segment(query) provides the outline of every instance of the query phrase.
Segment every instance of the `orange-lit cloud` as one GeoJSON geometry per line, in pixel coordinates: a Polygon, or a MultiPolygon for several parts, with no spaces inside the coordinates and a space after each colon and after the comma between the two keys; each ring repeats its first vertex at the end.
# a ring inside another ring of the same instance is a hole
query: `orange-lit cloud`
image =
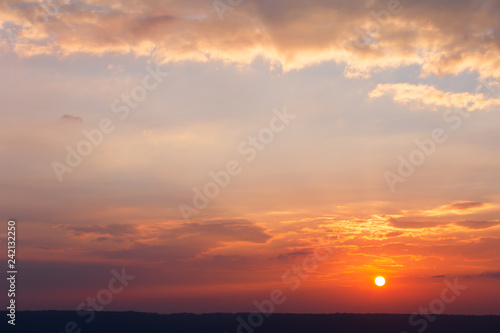
{"type": "Polygon", "coordinates": [[[421,215],[426,216],[432,216],[455,215],[464,215],[471,214],[480,210],[489,209],[496,206],[489,204],[481,202],[465,201],[461,201],[453,203],[444,205],[437,208],[421,212],[421,215]]]}
{"type": "Polygon", "coordinates": [[[500,105],[500,99],[496,98],[486,98],[483,94],[457,93],[444,92],[435,88],[435,87],[423,84],[416,85],[405,83],[397,84],[378,84],[376,88],[370,92],[370,98],[377,98],[385,94],[392,95],[395,102],[403,104],[411,103],[418,106],[432,106],[452,108],[463,108],[471,111],[482,110],[488,107],[500,105]]]}
{"type": "Polygon", "coordinates": [[[390,5],[388,1],[353,2],[340,0],[334,1],[324,0],[306,4],[301,1],[246,1],[232,10],[226,12],[222,21],[210,1],[172,1],[164,2],[152,0],[142,2],[140,7],[134,2],[98,1],[84,0],[85,8],[76,4],[60,4],[55,11],[45,11],[37,2],[20,5],[17,1],[5,0],[0,8],[0,23],[15,25],[4,29],[11,36],[15,52],[22,56],[42,54],[68,55],[78,53],[102,54],[109,53],[131,53],[137,56],[153,55],[163,62],[173,62],[186,60],[204,62],[215,60],[233,63],[247,64],[261,56],[287,71],[327,61],[346,64],[346,76],[368,76],[372,70],[413,65],[420,66],[422,75],[436,74],[443,75],[474,71],[485,77],[500,77],[500,49],[496,24],[500,9],[495,3],[476,0],[458,6],[452,1],[399,2],[399,6],[390,5]]]}
{"type": "MultiPolygon", "coordinates": [[[[386,169],[395,167],[400,153],[407,157],[440,120],[437,113],[401,113],[399,103],[432,108],[464,108],[475,112],[500,105],[498,98],[481,93],[452,93],[445,90],[466,89],[468,78],[500,77],[498,25],[499,6],[483,1],[406,1],[401,11],[386,18],[373,14],[387,9],[387,1],[283,1],[246,0],[219,19],[210,1],[148,0],[143,1],[87,0],[63,4],[42,23],[33,20],[42,2],[0,1],[1,34],[14,52],[2,54],[4,95],[2,116],[1,171],[4,176],[0,207],[4,216],[16,215],[21,222],[26,299],[19,303],[47,308],[47,293],[73,306],[107,280],[111,266],[123,265],[138,270],[134,304],[151,304],[151,310],[165,311],[166,300],[174,294],[192,306],[185,309],[172,302],[172,311],[191,310],[206,297],[201,311],[234,310],[235,298],[249,306],[255,298],[254,289],[268,291],[283,285],[282,274],[313,254],[320,239],[327,239],[335,251],[303,282],[303,298],[313,300],[318,311],[379,311],[380,298],[367,299],[367,290],[373,289],[373,275],[387,275],[390,293],[405,295],[399,301],[387,299],[388,311],[400,310],[410,299],[419,302],[434,298],[432,292],[421,293],[421,287],[435,286],[439,279],[454,275],[495,281],[500,265],[500,222],[498,218],[499,112],[474,113],[461,131],[455,131],[395,193],[389,191],[382,175],[386,169]],[[192,202],[194,188],[200,189],[232,160],[247,161],[237,148],[241,142],[265,132],[273,107],[281,107],[283,102],[298,119],[260,151],[252,163],[242,163],[243,172],[217,194],[193,223],[185,224],[177,205],[192,202]],[[164,80],[123,122],[112,109],[112,101],[131,94],[144,75],[149,60],[163,62],[162,67],[176,75],[164,80]],[[61,184],[50,165],[54,160],[67,162],[70,151],[84,141],[100,141],[87,135],[104,117],[112,119],[117,131],[106,135],[61,184]],[[426,79],[425,84],[385,84],[405,77],[415,83],[418,71],[426,79]],[[278,76],[267,72],[305,68],[315,67],[278,76]],[[351,80],[345,77],[374,77],[369,80],[351,80]],[[433,76],[464,74],[447,79],[433,76]],[[227,292],[223,302],[218,293],[227,292]],[[337,301],[338,309],[327,305],[337,301]]],[[[292,301],[289,310],[310,311],[306,303],[292,301]]],[[[496,300],[489,292],[473,294],[478,303],[487,295],[496,300]]]]}

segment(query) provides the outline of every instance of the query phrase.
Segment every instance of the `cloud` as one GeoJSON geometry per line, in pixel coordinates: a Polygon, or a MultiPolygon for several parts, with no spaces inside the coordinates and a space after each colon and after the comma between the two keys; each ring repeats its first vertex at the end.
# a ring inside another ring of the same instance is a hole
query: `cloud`
{"type": "Polygon", "coordinates": [[[393,231],[395,232],[390,232],[386,234],[385,233],[385,237],[397,237],[404,234],[403,232],[393,231]]]}
{"type": "Polygon", "coordinates": [[[437,227],[441,225],[446,225],[450,223],[451,222],[420,221],[409,221],[397,219],[389,219],[389,224],[394,227],[404,229],[414,229],[433,228],[437,227]]]}
{"type": "Polygon", "coordinates": [[[475,221],[469,220],[471,221],[465,221],[455,222],[456,225],[464,227],[470,229],[486,229],[500,225],[500,221],[475,221]]]}
{"type": "Polygon", "coordinates": [[[62,122],[63,121],[71,121],[82,122],[82,118],[80,117],[66,114],[61,117],[62,122]]]}
{"type": "Polygon", "coordinates": [[[431,106],[451,108],[462,108],[470,111],[483,110],[490,106],[500,105],[500,99],[494,98],[485,98],[484,94],[456,93],[444,92],[435,88],[435,87],[423,84],[416,85],[405,83],[400,83],[396,84],[378,84],[376,88],[369,93],[370,98],[377,98],[387,94],[392,95],[395,102],[402,104],[407,104],[412,103],[419,106],[431,106]]]}
{"type": "Polygon", "coordinates": [[[100,55],[108,53],[131,54],[138,56],[148,56],[152,54],[161,62],[192,61],[205,62],[214,60],[247,65],[259,56],[275,64],[280,64],[285,71],[304,67],[327,61],[346,64],[346,76],[368,76],[373,70],[418,65],[423,75],[435,74],[444,75],[466,72],[477,72],[483,77],[500,77],[500,31],[497,27],[500,7],[497,3],[478,0],[457,3],[449,0],[439,2],[427,0],[401,4],[397,9],[390,11],[388,0],[378,0],[362,3],[345,0],[305,2],[300,0],[246,1],[224,15],[224,20],[220,20],[210,1],[193,0],[188,2],[177,0],[167,1],[151,0],[142,2],[140,11],[134,2],[127,2],[84,0],[78,3],[58,4],[56,12],[46,11],[37,3],[20,3],[14,0],[5,0],[0,7],[0,22],[4,27],[4,33],[9,33],[13,50],[21,56],[44,54],[63,56],[81,53],[100,55]],[[45,20],[34,20],[38,12],[46,16],[45,20]]]}
{"type": "Polygon", "coordinates": [[[98,236],[107,235],[111,236],[132,235],[137,232],[137,226],[129,224],[112,224],[108,225],[91,225],[85,226],[63,225],[59,225],[55,228],[60,228],[66,230],[70,234],[77,237],[81,236],[85,236],[100,235],[98,236]]]}
{"type": "MultiPolygon", "coordinates": [[[[500,225],[500,221],[476,221],[472,220],[462,221],[414,221],[399,219],[390,219],[389,222],[390,225],[397,228],[408,229],[413,229],[434,228],[440,226],[448,225],[452,224],[463,227],[469,229],[473,229],[478,230],[491,228],[500,225]]],[[[396,237],[402,234],[402,232],[391,232],[387,234],[386,233],[386,237],[396,237]]]]}
{"type": "Polygon", "coordinates": [[[486,221],[464,220],[456,220],[449,218],[449,216],[458,215],[468,215],[472,214],[495,207],[495,205],[482,202],[472,201],[458,201],[447,204],[445,204],[435,208],[427,210],[406,211],[404,216],[400,215],[388,218],[388,224],[396,228],[409,229],[435,228],[440,226],[451,225],[460,226],[469,229],[485,229],[493,227],[500,224],[500,221],[486,221]],[[435,220],[429,220],[429,216],[437,219],[435,220]]]}
{"type": "Polygon", "coordinates": [[[138,258],[150,261],[181,260],[193,258],[212,249],[225,246],[230,243],[243,242],[263,244],[272,238],[266,233],[265,229],[247,220],[236,219],[234,220],[215,220],[202,223],[192,223],[173,226],[168,223],[134,224],[124,224],[81,226],[62,225],[57,227],[65,230],[72,236],[83,238],[95,238],[96,241],[113,240],[119,241],[120,248],[107,248],[103,250],[95,251],[95,255],[109,258],[120,259],[138,258]]]}
{"type": "Polygon", "coordinates": [[[468,201],[460,201],[449,204],[446,204],[434,209],[423,211],[420,212],[420,215],[427,216],[432,216],[455,215],[464,215],[471,214],[480,210],[487,209],[493,207],[493,205],[480,202],[468,201]]]}
{"type": "Polygon", "coordinates": [[[298,256],[302,256],[309,255],[313,253],[313,251],[309,250],[299,250],[297,251],[291,252],[279,255],[275,258],[282,260],[280,259],[294,258],[298,256]]]}
{"type": "Polygon", "coordinates": [[[460,201],[462,202],[458,202],[450,204],[441,207],[452,209],[465,210],[473,208],[476,208],[483,207],[485,204],[481,202],[465,201],[460,201]]]}
{"type": "Polygon", "coordinates": [[[484,277],[489,278],[500,279],[500,272],[485,272],[480,274],[479,273],[479,277],[484,277]]]}

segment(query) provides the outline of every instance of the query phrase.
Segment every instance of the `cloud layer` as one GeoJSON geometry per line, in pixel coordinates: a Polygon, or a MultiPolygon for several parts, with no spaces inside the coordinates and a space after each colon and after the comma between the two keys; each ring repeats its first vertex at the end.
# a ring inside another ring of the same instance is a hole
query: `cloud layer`
{"type": "Polygon", "coordinates": [[[500,105],[500,99],[496,98],[488,98],[482,93],[478,94],[464,93],[456,93],[444,92],[435,88],[435,87],[423,84],[416,85],[405,83],[399,83],[397,84],[378,84],[376,88],[370,92],[370,97],[377,98],[385,94],[392,95],[395,102],[403,104],[411,103],[420,106],[430,106],[465,109],[471,111],[483,110],[489,107],[500,105]]]}
{"type": "Polygon", "coordinates": [[[445,75],[466,72],[477,72],[483,77],[500,77],[500,52],[498,18],[500,14],[500,5],[495,1],[483,0],[461,1],[349,1],[345,0],[305,2],[300,0],[284,1],[248,0],[221,13],[210,1],[193,0],[188,3],[181,0],[129,2],[87,0],[77,3],[48,2],[49,7],[41,2],[20,3],[13,0],[3,0],[0,6],[0,21],[3,25],[3,35],[19,55],[30,56],[37,54],[68,55],[79,53],[101,54],[110,53],[132,54],[142,56],[154,54],[160,61],[169,62],[189,60],[203,62],[214,60],[243,64],[248,64],[259,56],[286,70],[296,69],[326,61],[333,61],[345,64],[347,76],[367,76],[372,70],[413,65],[420,66],[422,75],[445,75]]]}

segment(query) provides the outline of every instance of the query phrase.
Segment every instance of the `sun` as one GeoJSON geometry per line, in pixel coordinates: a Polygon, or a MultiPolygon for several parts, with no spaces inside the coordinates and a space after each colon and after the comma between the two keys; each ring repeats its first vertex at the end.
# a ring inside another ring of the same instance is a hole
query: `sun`
{"type": "Polygon", "coordinates": [[[375,280],[375,284],[380,287],[385,285],[385,278],[381,276],[377,276],[375,280]]]}

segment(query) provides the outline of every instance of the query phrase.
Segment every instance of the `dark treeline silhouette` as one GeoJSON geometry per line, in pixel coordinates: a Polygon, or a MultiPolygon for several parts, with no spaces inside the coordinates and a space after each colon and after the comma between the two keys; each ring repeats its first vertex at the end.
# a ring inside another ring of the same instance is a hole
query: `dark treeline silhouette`
{"type": "Polygon", "coordinates": [[[52,333],[162,333],[170,332],[175,333],[282,333],[365,333],[399,333],[403,332],[414,333],[500,333],[500,316],[477,316],[443,315],[435,316],[434,321],[429,321],[423,317],[414,318],[413,327],[409,321],[409,315],[379,314],[273,314],[268,317],[260,315],[252,315],[249,325],[249,313],[233,314],[216,313],[210,314],[172,314],[166,315],[132,312],[96,312],[92,321],[86,324],[85,319],[90,319],[89,316],[78,316],[75,311],[22,311],[16,313],[16,323],[15,327],[7,323],[7,313],[2,311],[1,332],[52,333]]]}

